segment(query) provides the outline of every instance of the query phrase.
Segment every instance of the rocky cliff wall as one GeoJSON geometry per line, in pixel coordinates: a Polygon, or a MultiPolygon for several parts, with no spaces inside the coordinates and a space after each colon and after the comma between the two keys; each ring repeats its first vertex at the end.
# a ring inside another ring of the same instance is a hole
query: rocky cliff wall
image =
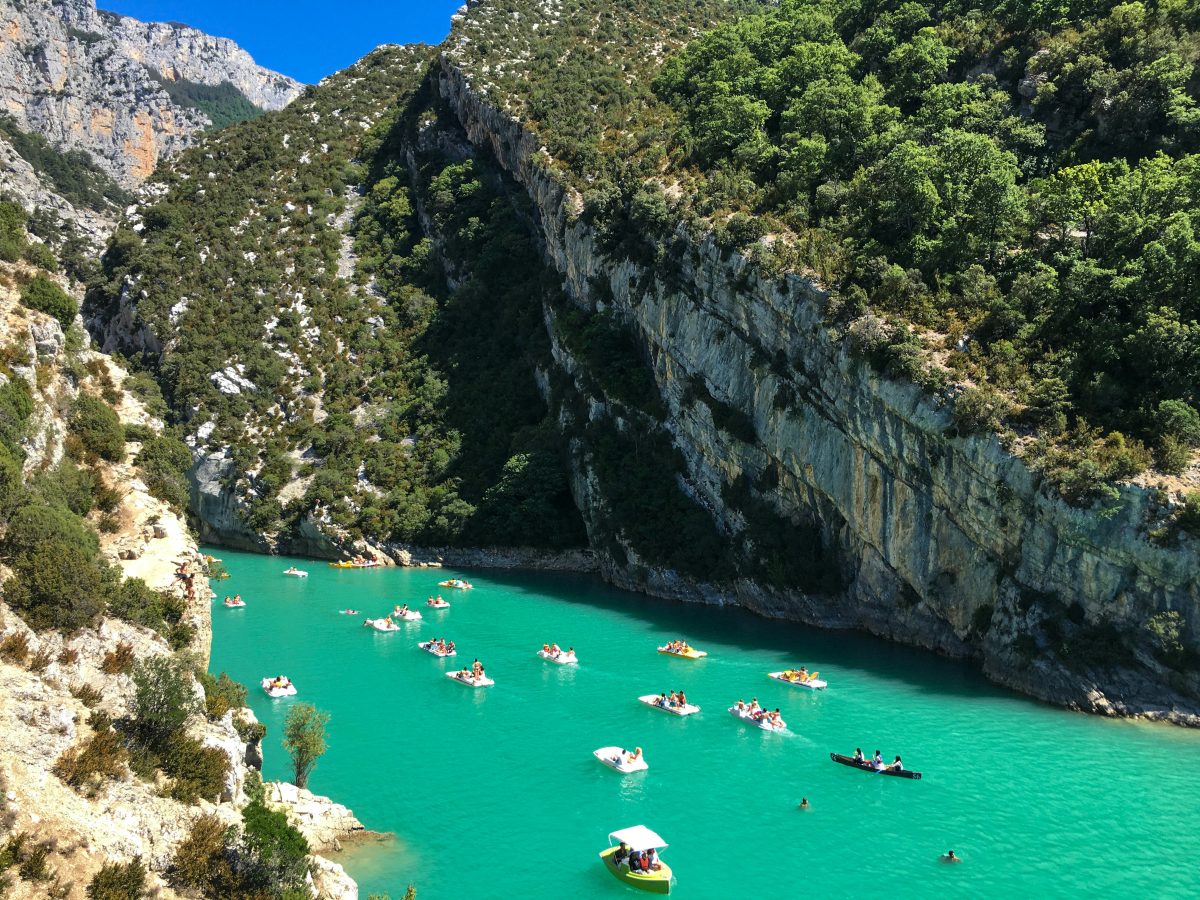
{"type": "MultiPolygon", "coordinates": [[[[1145,651],[1141,641],[1147,622],[1167,612],[1181,615],[1186,646],[1200,645],[1200,554],[1194,541],[1164,548],[1145,539],[1149,492],[1127,485],[1119,508],[1109,515],[1073,508],[1042,488],[1039,477],[991,437],[955,437],[947,411],[913,385],[883,378],[849,354],[824,322],[825,295],[818,285],[800,276],[765,279],[736,254],[722,252],[708,239],[691,239],[669,279],[628,259],[609,259],[597,251],[596,234],[580,219],[581,199],[555,178],[534,134],[479,96],[449,58],[443,57],[438,86],[474,146],[492,154],[533,200],[547,257],[562,275],[568,296],[583,309],[606,308],[633,331],[651,366],[668,415],[660,422],[686,461],[686,487],[727,535],[741,531],[744,517],[725,498],[734,482],[750,483],[757,497],[770,504],[782,524],[815,529],[843,588],[822,593],[767,587],[753,580],[701,585],[630,556],[627,564],[607,557],[601,568],[616,584],[667,596],[743,605],[767,615],[834,627],[854,627],[952,655],[976,657],[992,679],[1054,702],[1100,712],[1151,715],[1199,725],[1196,677],[1170,671],[1145,651]],[[699,377],[714,400],[742,413],[753,425],[753,441],[718,429],[710,409],[688,390],[699,377]],[[1089,637],[1112,628],[1128,636],[1128,661],[1097,660],[1085,653],[1089,637]]],[[[554,341],[558,363],[589,402],[590,417],[614,415],[612,408],[559,340],[554,341]]],[[[575,475],[575,495],[594,530],[604,498],[585,460],[575,475]]]]}
{"type": "Polygon", "coordinates": [[[291,79],[260,67],[232,41],[173,24],[149,24],[97,10],[93,0],[0,0],[0,111],[11,115],[22,128],[41,134],[58,147],[87,150],[120,182],[131,187],[150,175],[159,159],[188,145],[195,133],[212,123],[202,111],[177,105],[146,68],[157,69],[166,80],[184,79],[214,86],[229,80],[253,103],[263,109],[279,109],[297,95],[302,87],[291,79]]]}

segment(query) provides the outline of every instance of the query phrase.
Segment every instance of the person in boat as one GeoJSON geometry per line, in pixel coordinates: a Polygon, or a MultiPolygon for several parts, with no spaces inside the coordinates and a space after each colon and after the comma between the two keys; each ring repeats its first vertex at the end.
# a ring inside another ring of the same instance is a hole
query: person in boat
{"type": "Polygon", "coordinates": [[[869,764],[876,770],[882,770],[885,766],[880,752],[877,748],[869,764]]]}
{"type": "Polygon", "coordinates": [[[446,653],[448,654],[455,651],[455,644],[451,639],[446,645],[446,653]]]}
{"type": "Polygon", "coordinates": [[[618,867],[627,861],[630,854],[628,846],[623,840],[612,857],[613,864],[618,867]]]}
{"type": "Polygon", "coordinates": [[[630,871],[641,871],[641,861],[643,857],[642,851],[636,850],[632,850],[629,855],[626,861],[630,871]]]}
{"type": "Polygon", "coordinates": [[[643,871],[656,871],[660,869],[661,865],[654,848],[649,848],[643,856],[644,863],[642,867],[643,871]]]}
{"type": "Polygon", "coordinates": [[[667,708],[671,705],[665,693],[660,693],[659,698],[655,701],[657,705],[663,708],[667,708]]]}
{"type": "Polygon", "coordinates": [[[677,702],[680,707],[684,707],[688,705],[687,699],[683,691],[681,689],[677,695],[677,702]]]}
{"type": "Polygon", "coordinates": [[[959,863],[962,861],[960,857],[956,855],[954,851],[950,848],[944,855],[940,857],[941,861],[945,863],[959,863]]]}
{"type": "Polygon", "coordinates": [[[561,649],[556,642],[551,644],[549,652],[557,658],[562,653],[561,649]]]}
{"type": "Polygon", "coordinates": [[[756,696],[751,701],[746,710],[752,715],[754,715],[761,712],[761,708],[758,703],[756,696]]]}
{"type": "Polygon", "coordinates": [[[408,613],[409,609],[406,603],[397,608],[397,614],[402,616],[408,613]]]}
{"type": "Polygon", "coordinates": [[[632,763],[641,760],[642,756],[642,749],[640,746],[635,748],[635,751],[631,754],[628,755],[628,762],[632,763]]]}
{"type": "Polygon", "coordinates": [[[860,748],[856,748],[852,758],[854,762],[861,765],[866,762],[863,752],[860,748]]]}
{"type": "Polygon", "coordinates": [[[885,767],[888,771],[897,771],[895,772],[903,771],[904,767],[900,755],[896,755],[893,762],[885,767]]]}
{"type": "Polygon", "coordinates": [[[546,654],[550,654],[550,647],[548,643],[543,643],[542,652],[546,654]]]}
{"type": "Polygon", "coordinates": [[[796,674],[798,681],[803,682],[807,682],[811,678],[805,666],[801,666],[799,670],[796,674]]]}
{"type": "Polygon", "coordinates": [[[575,653],[573,646],[568,648],[566,654],[568,658],[574,657],[575,653]]]}

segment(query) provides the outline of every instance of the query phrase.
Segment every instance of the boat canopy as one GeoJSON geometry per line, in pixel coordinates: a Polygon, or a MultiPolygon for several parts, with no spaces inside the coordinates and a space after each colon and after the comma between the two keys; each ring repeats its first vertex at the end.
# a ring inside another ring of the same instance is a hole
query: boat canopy
{"type": "Polygon", "coordinates": [[[641,824],[616,831],[609,834],[609,840],[623,842],[629,846],[631,850],[644,851],[652,848],[659,849],[669,845],[656,833],[641,824]]]}

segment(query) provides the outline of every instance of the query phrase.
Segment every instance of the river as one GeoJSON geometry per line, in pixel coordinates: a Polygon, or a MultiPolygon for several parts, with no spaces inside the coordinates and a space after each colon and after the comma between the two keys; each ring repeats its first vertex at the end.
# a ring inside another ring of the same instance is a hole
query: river
{"type": "Polygon", "coordinates": [[[307,701],[330,713],[328,748],[308,786],[351,807],[369,829],[394,833],[396,839],[335,855],[368,893],[387,893],[397,900],[412,881],[421,900],[504,897],[639,897],[605,872],[597,856],[611,830],[645,823],[671,844],[662,854],[677,874],[674,895],[682,898],[887,896],[1195,896],[1198,872],[1193,837],[1200,832],[1200,733],[1169,727],[1102,719],[1052,708],[990,685],[973,667],[857,634],[825,632],[738,611],[678,604],[615,590],[592,578],[532,573],[423,569],[333,570],[327,564],[210,549],[232,574],[215,588],[212,667],[248,684],[253,711],[267,724],[265,778],[291,777],[281,744],[282,721],[291,702],[307,701]],[[902,756],[922,781],[872,775],[834,764],[828,754],[856,748],[902,756]],[[765,707],[780,707],[790,732],[773,735],[737,722],[725,710],[738,699],[756,697],[765,707]],[[591,751],[604,745],[643,746],[650,771],[624,777],[596,762],[591,751]],[[679,719],[638,704],[637,696],[682,688],[703,712],[679,719]],[[364,617],[384,615],[402,601],[422,610],[423,620],[386,635],[361,626],[364,617]],[[772,681],[765,674],[794,664],[819,670],[829,689],[812,693],[772,681]],[[496,686],[471,690],[441,674],[478,656],[496,686]],[[269,700],[257,686],[262,677],[289,675],[300,690],[296,700],[269,700]],[[654,647],[677,636],[710,654],[700,662],[667,658],[654,647]],[[547,640],[577,649],[578,666],[553,666],[534,655],[547,640]],[[457,660],[440,660],[415,647],[431,637],[453,638],[460,650],[457,660]],[[462,574],[475,585],[471,592],[439,589],[437,580],[462,574]],[[237,591],[248,602],[245,609],[226,610],[218,598],[237,591]],[[438,592],[453,604],[447,611],[428,611],[424,599],[438,592]],[[281,575],[291,562],[311,573],[305,580],[281,575]],[[941,865],[939,855],[952,847],[964,862],[941,865]]]}

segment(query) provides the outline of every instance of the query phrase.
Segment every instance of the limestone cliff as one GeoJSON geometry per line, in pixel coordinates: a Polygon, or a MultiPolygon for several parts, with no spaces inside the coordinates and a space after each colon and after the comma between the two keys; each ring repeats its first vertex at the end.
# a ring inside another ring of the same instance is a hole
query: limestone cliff
{"type": "Polygon", "coordinates": [[[259,109],[281,109],[302,89],[295,81],[257,66],[245,51],[228,39],[213,37],[178,24],[149,24],[98,10],[92,0],[35,0],[19,3],[6,0],[0,4],[0,111],[12,116],[22,128],[41,134],[57,146],[90,151],[121,184],[132,186],[149,176],[160,159],[191,143],[194,134],[212,123],[208,115],[197,107],[180,105],[172,99],[161,82],[183,80],[216,87],[227,81],[259,109]]]}
{"type": "Polygon", "coordinates": [[[677,233],[685,248],[669,273],[601,252],[596,235],[581,217],[582,199],[554,176],[535,133],[475,91],[451,50],[443,56],[438,86],[473,146],[495,157],[533,201],[546,256],[562,275],[568,296],[579,308],[605,311],[632,332],[653,373],[665,412],[657,420],[612,401],[563,342],[552,308],[545,311],[561,374],[582,403],[564,404],[563,425],[577,432],[589,422],[607,418],[626,431],[661,429],[684,457],[684,488],[731,541],[746,535],[746,503],[768,506],[778,528],[812,536],[837,584],[802,588],[743,577],[705,584],[642,559],[621,535],[602,534],[606,500],[584,444],[577,442],[575,490],[608,579],[623,586],[690,600],[743,605],[766,615],[833,627],[853,627],[955,656],[979,659],[990,678],[1047,700],[1092,711],[1146,715],[1200,725],[1197,676],[1172,671],[1153,657],[1142,637],[1154,618],[1177,612],[1186,625],[1181,638],[1190,649],[1200,645],[1200,550],[1193,539],[1162,547],[1147,540],[1146,523],[1157,502],[1148,490],[1126,485],[1117,511],[1105,514],[1071,507],[1041,486],[1039,477],[991,437],[956,437],[947,410],[915,385],[883,378],[852,356],[824,321],[825,294],[817,283],[795,275],[767,278],[736,254],[722,251],[708,238],[677,233]],[[1114,630],[1128,637],[1122,660],[1098,659],[1093,645],[1114,630]],[[736,411],[744,425],[736,435],[718,425],[714,409],[736,411]],[[622,552],[605,550],[615,536],[622,552]]]}

